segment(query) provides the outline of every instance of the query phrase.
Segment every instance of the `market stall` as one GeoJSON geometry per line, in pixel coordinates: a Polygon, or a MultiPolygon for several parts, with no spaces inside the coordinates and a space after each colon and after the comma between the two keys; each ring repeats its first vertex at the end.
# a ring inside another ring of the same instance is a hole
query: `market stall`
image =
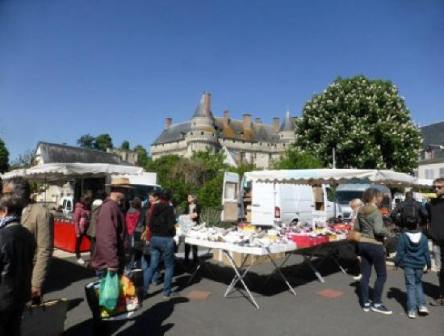
{"type": "MultiPolygon", "coordinates": [[[[254,260],[247,265],[246,260],[251,256],[266,256],[273,265],[273,271],[270,277],[276,273],[284,281],[291,292],[296,293],[281,270],[287,262],[291,255],[300,254],[321,282],[326,282],[321,274],[312,263],[312,259],[318,256],[318,249],[333,248],[346,242],[347,233],[351,228],[351,224],[321,221],[315,219],[310,223],[297,223],[289,225],[273,226],[269,229],[240,224],[238,228],[228,229],[198,227],[188,228],[184,234],[186,243],[203,247],[211,250],[220,249],[228,261],[234,272],[234,276],[224,295],[228,296],[239,281],[255,307],[260,309],[244,279],[254,264],[254,260]],[[273,253],[287,253],[282,262],[279,265],[273,257],[273,253]],[[233,257],[233,253],[242,254],[241,258],[236,261],[233,257]]],[[[394,186],[416,186],[422,184],[416,178],[407,174],[384,170],[330,169],[311,169],[307,170],[280,170],[247,172],[244,176],[245,181],[255,181],[263,183],[316,184],[327,184],[334,185],[345,182],[364,183],[376,183],[394,186]]],[[[342,272],[346,273],[333,254],[327,255],[335,262],[342,272]]],[[[193,278],[200,267],[200,264],[192,276],[193,278]]]]}
{"type": "MultiPolygon", "coordinates": [[[[47,184],[63,181],[74,181],[76,191],[78,195],[77,198],[93,185],[105,191],[105,185],[113,175],[138,176],[145,174],[143,168],[134,166],[117,164],[101,163],[47,163],[37,165],[30,168],[13,170],[2,175],[2,179],[7,180],[14,177],[20,176],[30,180],[47,184]]],[[[61,212],[56,212],[54,220],[54,247],[69,252],[75,252],[75,229],[69,213],[61,212]]],[[[81,252],[89,251],[90,247],[89,240],[84,239],[80,247],[81,252]]],[[[73,201],[77,197],[73,197],[71,208],[73,211],[73,201]]]]}

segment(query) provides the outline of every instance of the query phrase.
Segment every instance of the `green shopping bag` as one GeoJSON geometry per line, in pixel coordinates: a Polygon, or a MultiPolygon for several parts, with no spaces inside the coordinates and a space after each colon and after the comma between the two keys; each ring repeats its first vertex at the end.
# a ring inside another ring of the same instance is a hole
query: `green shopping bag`
{"type": "Polygon", "coordinates": [[[99,305],[110,311],[114,310],[117,305],[119,294],[120,285],[119,284],[119,277],[117,273],[113,272],[107,272],[106,277],[101,280],[99,291],[99,305]]]}

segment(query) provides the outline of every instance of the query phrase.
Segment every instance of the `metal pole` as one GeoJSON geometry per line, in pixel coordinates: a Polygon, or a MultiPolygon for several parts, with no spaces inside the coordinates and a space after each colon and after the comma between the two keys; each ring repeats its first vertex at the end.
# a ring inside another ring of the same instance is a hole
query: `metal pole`
{"type": "Polygon", "coordinates": [[[332,166],[333,164],[333,169],[336,169],[336,149],[334,146],[332,149],[332,155],[333,161],[332,166]]]}

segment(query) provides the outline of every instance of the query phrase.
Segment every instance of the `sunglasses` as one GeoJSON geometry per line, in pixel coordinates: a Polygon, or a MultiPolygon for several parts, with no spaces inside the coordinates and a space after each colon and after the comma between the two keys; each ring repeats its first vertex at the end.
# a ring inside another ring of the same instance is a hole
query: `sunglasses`
{"type": "Polygon", "coordinates": [[[444,186],[436,185],[432,187],[434,188],[432,189],[438,189],[439,190],[444,188],[444,186]]]}

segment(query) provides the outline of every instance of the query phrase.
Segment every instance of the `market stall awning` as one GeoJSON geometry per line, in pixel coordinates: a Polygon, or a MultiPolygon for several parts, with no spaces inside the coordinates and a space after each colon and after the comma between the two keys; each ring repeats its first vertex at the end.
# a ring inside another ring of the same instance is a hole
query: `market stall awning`
{"type": "Polygon", "coordinates": [[[64,177],[69,177],[74,178],[79,177],[83,178],[92,177],[99,177],[109,175],[119,175],[123,174],[132,175],[138,175],[144,172],[143,168],[134,166],[113,164],[95,163],[49,163],[45,164],[37,165],[27,169],[19,169],[8,172],[2,175],[2,179],[6,180],[15,177],[20,176],[34,180],[39,180],[50,181],[57,180],[64,177]]]}
{"type": "Polygon", "coordinates": [[[268,183],[278,182],[281,183],[306,184],[320,184],[325,183],[332,184],[336,184],[348,182],[367,183],[377,183],[389,185],[409,186],[422,185],[416,177],[403,173],[396,172],[389,170],[344,169],[301,169],[299,170],[270,170],[247,172],[245,175],[247,181],[252,181],[268,183]]]}

